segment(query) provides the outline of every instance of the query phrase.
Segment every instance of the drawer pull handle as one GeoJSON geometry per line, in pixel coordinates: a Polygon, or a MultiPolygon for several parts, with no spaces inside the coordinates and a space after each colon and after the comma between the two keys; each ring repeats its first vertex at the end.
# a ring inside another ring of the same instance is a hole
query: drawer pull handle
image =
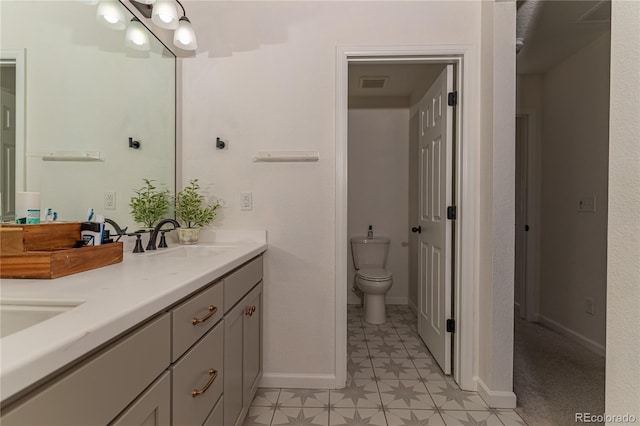
{"type": "Polygon", "coordinates": [[[247,307],[245,313],[245,315],[250,316],[252,316],[256,309],[255,305],[249,307],[247,307]]]}
{"type": "Polygon", "coordinates": [[[192,320],[192,325],[196,325],[204,322],[211,318],[217,312],[217,308],[215,306],[211,305],[208,308],[209,312],[206,316],[202,318],[198,318],[194,317],[192,320]]]}
{"type": "Polygon", "coordinates": [[[201,389],[194,389],[191,394],[194,398],[205,393],[215,380],[216,379],[218,374],[217,370],[213,369],[208,369],[208,373],[211,377],[206,385],[201,389]]]}

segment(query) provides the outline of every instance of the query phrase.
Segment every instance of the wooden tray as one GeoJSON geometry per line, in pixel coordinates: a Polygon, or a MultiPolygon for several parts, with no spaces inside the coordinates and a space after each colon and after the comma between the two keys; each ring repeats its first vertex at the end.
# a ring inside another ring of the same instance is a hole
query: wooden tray
{"type": "Polygon", "coordinates": [[[77,248],[72,248],[76,241],[80,240],[80,222],[72,223],[56,223],[20,225],[6,224],[0,225],[0,278],[56,278],[101,267],[121,262],[123,258],[123,243],[111,243],[98,246],[92,246],[77,248]]]}
{"type": "Polygon", "coordinates": [[[52,279],[121,262],[123,258],[123,243],[119,242],[95,246],[76,248],[40,251],[30,251],[10,253],[3,253],[0,257],[0,278],[37,278],[52,279]]]}
{"type": "Polygon", "coordinates": [[[22,225],[18,224],[4,224],[0,225],[0,234],[1,252],[4,254],[9,251],[20,251],[51,250],[63,248],[71,248],[80,238],[81,222],[54,222],[52,223],[22,225]]]}

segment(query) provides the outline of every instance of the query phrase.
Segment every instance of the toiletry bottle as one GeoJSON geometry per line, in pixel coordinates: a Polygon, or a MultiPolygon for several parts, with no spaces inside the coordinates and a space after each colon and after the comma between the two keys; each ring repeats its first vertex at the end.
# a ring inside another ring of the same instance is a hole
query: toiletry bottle
{"type": "Polygon", "coordinates": [[[373,238],[373,232],[372,225],[369,225],[367,234],[367,238],[373,238]]]}

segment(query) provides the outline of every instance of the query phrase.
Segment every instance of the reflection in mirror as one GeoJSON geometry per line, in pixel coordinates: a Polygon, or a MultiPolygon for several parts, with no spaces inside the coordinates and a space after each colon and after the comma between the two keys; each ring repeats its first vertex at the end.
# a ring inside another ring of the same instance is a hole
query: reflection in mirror
{"type": "MultiPolygon", "coordinates": [[[[132,230],[138,228],[131,217],[129,202],[135,188],[141,187],[145,178],[155,180],[155,184],[175,191],[175,57],[152,35],[148,33],[149,49],[127,47],[126,29],[116,30],[97,23],[97,5],[87,5],[80,1],[47,1],[1,0],[0,5],[0,70],[2,109],[2,142],[0,183],[2,221],[14,221],[15,191],[40,192],[42,220],[48,207],[58,213],[58,221],[84,221],[90,208],[132,230]],[[140,142],[137,150],[130,140],[140,142]]],[[[124,14],[126,25],[135,24],[135,31],[145,30],[119,2],[108,1],[124,14]]],[[[138,40],[146,40],[137,33],[138,40]]]]}

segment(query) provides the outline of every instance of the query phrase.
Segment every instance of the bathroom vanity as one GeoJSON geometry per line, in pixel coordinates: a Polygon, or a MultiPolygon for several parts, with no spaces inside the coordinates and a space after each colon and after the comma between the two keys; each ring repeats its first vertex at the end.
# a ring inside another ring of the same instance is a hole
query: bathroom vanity
{"type": "Polygon", "coordinates": [[[264,241],[238,242],[180,246],[141,255],[126,254],[123,263],[51,281],[25,280],[2,280],[2,308],[30,301],[31,307],[56,305],[75,306],[48,319],[2,338],[1,345],[2,414],[0,420],[3,425],[65,424],[164,425],[234,425],[242,423],[262,376],[262,255],[266,248],[264,241]]]}

